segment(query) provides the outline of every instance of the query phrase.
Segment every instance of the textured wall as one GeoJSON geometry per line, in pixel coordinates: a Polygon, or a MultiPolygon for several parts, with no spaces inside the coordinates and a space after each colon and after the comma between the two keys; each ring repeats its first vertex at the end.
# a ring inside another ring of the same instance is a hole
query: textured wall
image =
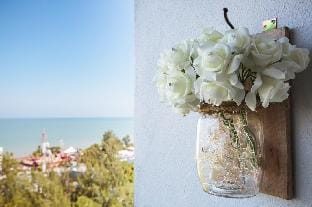
{"type": "Polygon", "coordinates": [[[312,48],[312,1],[277,0],[273,2],[269,0],[254,1],[242,0],[238,1],[214,0],[135,0],[136,36],[136,97],[135,122],[136,166],[135,201],[137,207],[173,207],[177,206],[186,207],[214,206],[235,207],[245,206],[252,207],[276,207],[285,206],[312,207],[312,201],[312,72],[311,68],[298,76],[292,89],[293,97],[293,125],[295,181],[296,198],[290,201],[283,200],[278,198],[262,194],[253,198],[240,200],[215,197],[203,192],[199,183],[196,172],[195,158],[196,124],[198,115],[194,114],[184,117],[177,115],[166,105],[159,103],[157,92],[152,82],[159,53],[163,50],[184,39],[193,37],[199,34],[204,27],[212,26],[221,31],[228,29],[223,18],[222,7],[229,7],[229,18],[235,26],[244,26],[250,28],[251,33],[261,32],[261,22],[265,19],[278,16],[280,26],[286,25],[293,30],[293,42],[299,46],[312,48]]]}

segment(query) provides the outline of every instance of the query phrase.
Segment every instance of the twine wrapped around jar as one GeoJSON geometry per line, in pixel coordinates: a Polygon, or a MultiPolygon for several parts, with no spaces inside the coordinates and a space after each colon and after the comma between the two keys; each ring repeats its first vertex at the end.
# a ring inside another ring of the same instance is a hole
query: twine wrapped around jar
{"type": "Polygon", "coordinates": [[[199,113],[210,115],[222,113],[227,114],[239,114],[243,111],[249,110],[247,106],[244,104],[237,105],[236,103],[232,101],[227,101],[229,102],[223,102],[221,105],[217,106],[205,103],[201,103],[199,107],[199,113]]]}

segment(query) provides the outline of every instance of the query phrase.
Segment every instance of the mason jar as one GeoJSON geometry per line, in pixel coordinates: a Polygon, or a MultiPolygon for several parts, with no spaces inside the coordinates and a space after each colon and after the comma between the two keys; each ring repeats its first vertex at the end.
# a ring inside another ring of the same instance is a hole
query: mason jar
{"type": "Polygon", "coordinates": [[[200,182],[204,191],[210,194],[225,197],[243,198],[255,196],[259,191],[259,185],[261,180],[262,172],[261,163],[262,159],[263,135],[263,125],[256,112],[248,112],[247,107],[237,107],[230,104],[222,107],[205,106],[201,106],[200,116],[197,127],[197,146],[196,153],[197,169],[200,182]]]}

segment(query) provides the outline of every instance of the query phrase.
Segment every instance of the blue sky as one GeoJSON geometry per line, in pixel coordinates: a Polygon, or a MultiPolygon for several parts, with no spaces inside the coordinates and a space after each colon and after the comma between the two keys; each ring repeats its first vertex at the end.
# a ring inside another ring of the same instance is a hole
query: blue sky
{"type": "Polygon", "coordinates": [[[134,15],[133,2],[129,0],[47,0],[30,0],[24,1],[0,0],[0,117],[95,117],[103,116],[116,117],[128,117],[133,115],[134,83],[134,15]]]}

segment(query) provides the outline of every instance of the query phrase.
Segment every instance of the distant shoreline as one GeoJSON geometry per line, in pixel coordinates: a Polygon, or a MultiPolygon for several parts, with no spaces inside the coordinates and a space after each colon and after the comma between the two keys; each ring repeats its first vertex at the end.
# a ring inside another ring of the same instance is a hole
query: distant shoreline
{"type": "Polygon", "coordinates": [[[129,134],[132,139],[133,137],[134,120],[130,117],[115,117],[111,118],[107,117],[77,118],[72,117],[65,118],[0,118],[0,147],[3,147],[5,151],[14,153],[14,157],[26,156],[30,153],[34,151],[41,142],[40,135],[43,129],[46,129],[48,134],[48,138],[51,144],[55,146],[59,145],[61,139],[64,141],[64,147],[72,146],[82,149],[101,140],[102,136],[106,131],[111,130],[119,137],[123,137],[129,134]]]}

